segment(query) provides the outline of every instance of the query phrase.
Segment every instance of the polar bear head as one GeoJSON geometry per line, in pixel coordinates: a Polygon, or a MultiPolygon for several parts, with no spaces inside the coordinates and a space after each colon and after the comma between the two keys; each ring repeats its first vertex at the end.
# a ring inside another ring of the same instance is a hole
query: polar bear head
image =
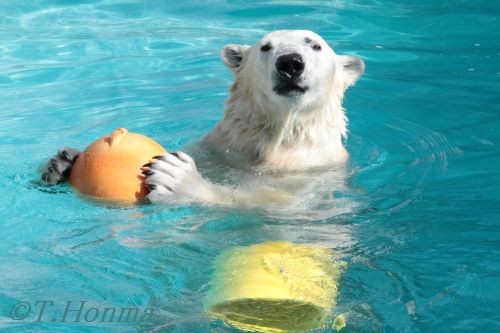
{"type": "Polygon", "coordinates": [[[303,113],[320,109],[324,109],[326,104],[339,104],[334,106],[341,109],[340,103],[346,88],[354,84],[364,70],[364,62],[355,56],[337,55],[327,43],[318,35],[311,31],[303,30],[280,30],[269,33],[253,46],[231,44],[224,46],[221,52],[221,59],[236,77],[235,85],[245,94],[250,94],[253,101],[261,110],[290,110],[303,113]]]}

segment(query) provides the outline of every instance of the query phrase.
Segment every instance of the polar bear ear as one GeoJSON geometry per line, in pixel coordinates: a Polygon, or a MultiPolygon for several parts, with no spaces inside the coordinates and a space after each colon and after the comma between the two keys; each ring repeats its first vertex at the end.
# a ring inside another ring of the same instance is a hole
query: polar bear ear
{"type": "Polygon", "coordinates": [[[346,87],[353,85],[364,72],[365,68],[365,64],[364,64],[363,60],[357,57],[348,55],[340,55],[342,56],[337,56],[343,69],[344,75],[344,83],[346,87]]]}
{"type": "Polygon", "coordinates": [[[246,45],[228,44],[223,47],[220,53],[220,56],[224,64],[235,74],[240,70],[246,52],[250,46],[246,45]]]}

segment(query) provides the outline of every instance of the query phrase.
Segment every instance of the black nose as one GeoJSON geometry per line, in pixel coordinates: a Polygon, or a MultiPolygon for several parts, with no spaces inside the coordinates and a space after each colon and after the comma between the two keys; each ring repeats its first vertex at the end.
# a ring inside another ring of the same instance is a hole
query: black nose
{"type": "Polygon", "coordinates": [[[290,54],[279,56],[276,62],[276,67],[279,74],[283,78],[295,80],[302,74],[305,66],[302,57],[296,53],[290,54]]]}

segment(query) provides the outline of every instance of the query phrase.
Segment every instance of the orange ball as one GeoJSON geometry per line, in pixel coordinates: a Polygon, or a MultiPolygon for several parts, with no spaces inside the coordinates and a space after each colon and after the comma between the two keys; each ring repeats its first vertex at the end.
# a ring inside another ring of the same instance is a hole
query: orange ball
{"type": "Polygon", "coordinates": [[[140,168],[155,156],[165,154],[166,150],[154,141],[142,135],[128,132],[125,128],[118,128],[110,134],[95,141],[86,148],[78,157],[70,173],[69,182],[79,194],[95,200],[118,204],[133,204],[142,202],[148,191],[144,183],[144,177],[141,173],[140,168]]]}

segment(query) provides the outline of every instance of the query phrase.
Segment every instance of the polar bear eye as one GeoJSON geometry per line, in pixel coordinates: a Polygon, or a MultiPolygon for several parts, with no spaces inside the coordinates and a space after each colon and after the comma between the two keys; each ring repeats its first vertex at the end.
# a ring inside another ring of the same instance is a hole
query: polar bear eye
{"type": "Polygon", "coordinates": [[[261,47],[261,51],[266,52],[270,50],[271,48],[271,44],[269,43],[267,43],[261,47]]]}
{"type": "Polygon", "coordinates": [[[313,50],[316,51],[321,51],[322,48],[321,47],[319,44],[314,44],[312,47],[313,50]]]}

